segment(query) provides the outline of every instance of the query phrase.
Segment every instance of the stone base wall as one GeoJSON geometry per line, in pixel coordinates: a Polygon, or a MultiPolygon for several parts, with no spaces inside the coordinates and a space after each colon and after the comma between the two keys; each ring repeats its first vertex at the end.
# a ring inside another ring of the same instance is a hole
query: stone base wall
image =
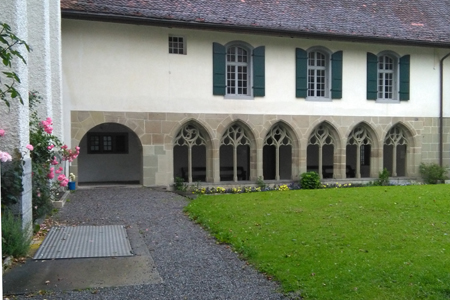
{"type": "MultiPolygon", "coordinates": [[[[210,143],[210,151],[207,156],[212,162],[206,162],[212,166],[213,173],[208,180],[214,183],[219,182],[219,151],[221,137],[231,124],[238,122],[249,130],[252,142],[251,155],[255,156],[251,163],[250,182],[255,180],[263,174],[262,169],[262,150],[265,137],[274,124],[280,122],[288,129],[293,138],[292,179],[306,171],[306,156],[309,137],[316,126],[325,121],[333,130],[336,141],[334,146],[335,178],[345,178],[346,147],[349,134],[358,125],[362,123],[371,133],[373,142],[372,149],[371,177],[376,177],[383,167],[383,150],[384,140],[388,131],[395,125],[400,124],[409,134],[407,150],[407,176],[412,177],[418,176],[418,167],[421,162],[438,162],[438,145],[439,141],[438,130],[438,118],[398,117],[370,117],[322,116],[273,115],[229,114],[209,114],[126,112],[71,111],[71,127],[72,147],[77,146],[85,134],[94,126],[104,123],[117,123],[126,126],[136,133],[140,140],[143,150],[143,176],[142,181],[144,186],[170,186],[173,182],[173,150],[175,137],[183,125],[189,122],[194,123],[203,129],[210,143]]],[[[450,120],[446,119],[444,133],[444,165],[450,165],[449,145],[450,120]]],[[[76,160],[71,167],[71,172],[78,174],[78,166],[76,160]]]]}

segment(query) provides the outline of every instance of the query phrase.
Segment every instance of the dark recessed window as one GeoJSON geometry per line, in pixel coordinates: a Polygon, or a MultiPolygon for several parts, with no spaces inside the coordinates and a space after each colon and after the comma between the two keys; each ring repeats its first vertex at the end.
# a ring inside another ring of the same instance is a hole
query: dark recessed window
{"type": "Polygon", "coordinates": [[[169,53],[172,54],[186,54],[186,48],[185,41],[184,37],[169,36],[169,53]]]}
{"type": "Polygon", "coordinates": [[[128,133],[88,133],[88,154],[128,154],[128,133]]]}

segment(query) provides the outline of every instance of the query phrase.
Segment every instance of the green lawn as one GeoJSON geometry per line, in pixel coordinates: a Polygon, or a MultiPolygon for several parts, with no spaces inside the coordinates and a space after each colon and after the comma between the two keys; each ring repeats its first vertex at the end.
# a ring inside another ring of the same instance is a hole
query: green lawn
{"type": "Polygon", "coordinates": [[[399,186],[263,192],[246,194],[204,195],[191,202],[186,209],[190,216],[200,223],[220,241],[229,243],[259,270],[281,283],[284,292],[300,292],[303,297],[313,299],[450,299],[450,185],[422,185],[418,186],[399,186]]]}

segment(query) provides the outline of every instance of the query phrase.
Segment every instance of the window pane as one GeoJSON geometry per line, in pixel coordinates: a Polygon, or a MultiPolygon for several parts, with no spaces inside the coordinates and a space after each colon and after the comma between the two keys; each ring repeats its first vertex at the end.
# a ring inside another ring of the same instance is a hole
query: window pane
{"type": "Polygon", "coordinates": [[[169,53],[176,54],[183,54],[185,53],[184,48],[184,38],[182,37],[169,37],[169,53]]]}
{"type": "Polygon", "coordinates": [[[227,49],[227,94],[238,95],[248,95],[248,62],[249,58],[248,55],[248,51],[244,48],[236,46],[232,46],[227,49]]]}
{"type": "Polygon", "coordinates": [[[127,140],[125,135],[117,135],[115,141],[115,152],[118,153],[126,153],[127,147],[127,140]]]}
{"type": "Polygon", "coordinates": [[[235,56],[236,48],[237,47],[230,47],[227,51],[227,61],[230,62],[235,62],[236,60],[235,56]]]}
{"type": "Polygon", "coordinates": [[[106,151],[112,151],[112,137],[110,136],[103,136],[103,150],[106,151]]]}
{"type": "Polygon", "coordinates": [[[90,139],[90,151],[98,151],[100,150],[99,145],[99,136],[91,136],[90,139]]]}

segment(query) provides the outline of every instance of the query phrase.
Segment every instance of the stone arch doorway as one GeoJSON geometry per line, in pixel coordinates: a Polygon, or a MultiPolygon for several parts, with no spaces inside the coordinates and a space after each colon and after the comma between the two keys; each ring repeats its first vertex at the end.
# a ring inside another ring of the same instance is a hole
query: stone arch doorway
{"type": "Polygon", "coordinates": [[[364,178],[371,177],[371,169],[373,169],[374,159],[373,151],[376,146],[376,139],[369,126],[364,123],[361,123],[355,126],[348,136],[346,150],[346,178],[364,178]]]}
{"type": "Polygon", "coordinates": [[[318,173],[321,179],[328,178],[335,178],[336,174],[335,166],[335,148],[337,139],[333,129],[327,122],[323,122],[315,127],[308,140],[307,153],[307,172],[314,171],[318,173]]]}
{"type": "Polygon", "coordinates": [[[292,152],[293,140],[290,133],[282,123],[276,123],[267,134],[264,140],[263,153],[263,175],[265,180],[269,180],[292,179],[292,152]]]}
{"type": "Polygon", "coordinates": [[[413,141],[411,137],[411,133],[404,126],[400,124],[395,124],[387,133],[384,140],[383,153],[383,168],[387,169],[392,177],[408,176],[408,162],[412,159],[410,158],[411,154],[409,150],[413,148],[413,141]]]}
{"type": "Polygon", "coordinates": [[[239,122],[235,122],[227,128],[221,139],[219,152],[220,160],[220,181],[234,181],[234,182],[250,180],[251,176],[251,165],[254,160],[255,155],[251,155],[254,150],[254,139],[250,130],[245,126],[239,122]]]}
{"type": "Polygon", "coordinates": [[[183,178],[186,182],[190,183],[199,181],[203,182],[208,181],[211,177],[210,149],[211,145],[209,136],[203,128],[194,122],[189,122],[181,127],[175,138],[173,154],[174,178],[178,177],[183,178]]]}
{"type": "Polygon", "coordinates": [[[98,183],[103,184],[107,183],[134,184],[142,184],[142,145],[138,136],[130,129],[123,125],[115,123],[102,123],[90,129],[83,137],[80,142],[80,154],[78,158],[78,182],[81,184],[94,184],[98,183]]]}

